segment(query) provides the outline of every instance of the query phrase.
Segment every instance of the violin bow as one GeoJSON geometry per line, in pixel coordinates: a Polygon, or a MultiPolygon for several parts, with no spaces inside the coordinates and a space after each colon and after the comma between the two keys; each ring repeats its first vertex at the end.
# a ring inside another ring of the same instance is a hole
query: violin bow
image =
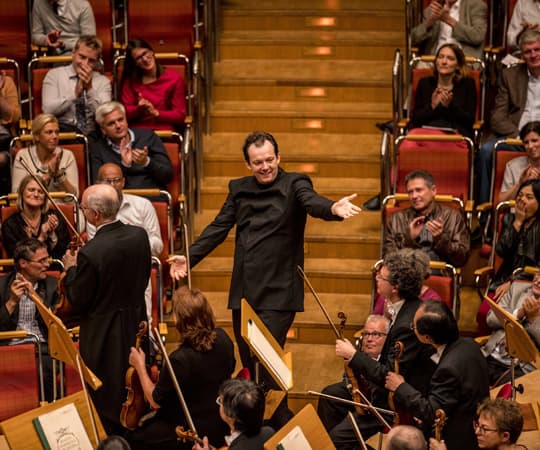
{"type": "MultiPolygon", "coordinates": [[[[26,162],[19,156],[19,162],[21,165],[34,180],[43,191],[48,199],[65,222],[68,227],[74,234],[77,237],[78,243],[82,243],[82,239],[79,233],[71,223],[64,213],[55,201],[50,194],[48,190],[44,185],[39,177],[31,171],[26,162]]],[[[77,208],[74,209],[77,211],[77,208]]]]}
{"type": "Polygon", "coordinates": [[[187,279],[188,287],[191,291],[191,285],[192,287],[191,280],[190,259],[188,236],[188,227],[186,223],[183,224],[184,238],[185,253],[186,263],[187,279]]]}

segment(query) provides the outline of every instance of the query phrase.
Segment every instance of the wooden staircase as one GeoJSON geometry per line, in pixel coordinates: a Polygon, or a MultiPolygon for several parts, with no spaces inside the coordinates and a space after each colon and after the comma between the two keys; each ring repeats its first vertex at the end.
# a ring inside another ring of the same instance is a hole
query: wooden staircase
{"type": "MultiPolygon", "coordinates": [[[[379,149],[381,136],[374,124],[391,118],[391,62],[395,48],[403,47],[403,0],[389,0],[383,3],[364,0],[227,0],[222,5],[219,49],[220,61],[214,65],[213,98],[211,113],[211,134],[205,137],[202,191],[202,213],[195,216],[195,237],[214,218],[226,197],[228,180],[248,174],[240,151],[246,135],[253,130],[267,130],[276,136],[280,149],[282,167],[288,171],[304,172],[310,175],[318,192],[335,200],[356,191],[358,205],[379,191],[379,149]]],[[[305,270],[332,317],[337,318],[337,311],[345,311],[349,318],[346,333],[350,336],[363,324],[370,307],[371,267],[380,255],[380,213],[364,212],[352,219],[339,224],[308,218],[305,242],[305,270]]],[[[341,378],[342,363],[334,354],[334,336],[310,293],[306,293],[305,304],[306,311],[297,315],[287,346],[293,353],[295,385],[289,396],[290,407],[296,411],[308,400],[305,393],[309,389],[319,389],[341,378]]],[[[231,315],[226,306],[233,260],[234,232],[227,240],[192,271],[192,283],[206,293],[212,304],[221,327],[231,330],[231,315]]]]}

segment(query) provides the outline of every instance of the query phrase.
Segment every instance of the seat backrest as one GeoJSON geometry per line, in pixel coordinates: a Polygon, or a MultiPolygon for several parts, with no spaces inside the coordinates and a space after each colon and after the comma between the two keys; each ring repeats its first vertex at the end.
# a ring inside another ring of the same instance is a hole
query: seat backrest
{"type": "Polygon", "coordinates": [[[23,1],[0,1],[0,55],[14,59],[22,64],[26,59],[28,55],[30,33],[28,6],[31,2],[23,1]]]}
{"type": "Polygon", "coordinates": [[[500,202],[499,198],[505,171],[508,162],[517,157],[526,156],[526,152],[518,152],[509,150],[499,149],[496,148],[495,153],[495,158],[493,158],[493,163],[492,178],[490,199],[494,207],[500,202]]]}
{"type": "Polygon", "coordinates": [[[91,0],[91,4],[94,14],[96,25],[96,33],[102,42],[102,59],[104,63],[106,71],[112,71],[112,65],[113,42],[112,33],[112,18],[113,10],[112,6],[113,0],[91,0]]]}
{"type": "Polygon", "coordinates": [[[39,406],[39,368],[36,357],[36,348],[34,344],[27,344],[5,345],[0,346],[0,396],[2,400],[0,403],[0,421],[4,420],[35,408],[39,406]]]}

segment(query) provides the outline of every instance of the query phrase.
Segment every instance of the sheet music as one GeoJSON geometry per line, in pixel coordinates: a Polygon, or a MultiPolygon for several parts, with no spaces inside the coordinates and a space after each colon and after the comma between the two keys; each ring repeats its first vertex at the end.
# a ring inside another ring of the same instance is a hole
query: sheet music
{"type": "Polygon", "coordinates": [[[295,426],[285,437],[278,445],[278,450],[313,450],[309,443],[304,434],[300,426],[295,426]]]}
{"type": "Polygon", "coordinates": [[[259,357],[265,361],[273,373],[282,382],[280,383],[287,388],[291,387],[292,374],[290,370],[257,326],[252,320],[248,320],[248,339],[257,351],[259,357]]]}

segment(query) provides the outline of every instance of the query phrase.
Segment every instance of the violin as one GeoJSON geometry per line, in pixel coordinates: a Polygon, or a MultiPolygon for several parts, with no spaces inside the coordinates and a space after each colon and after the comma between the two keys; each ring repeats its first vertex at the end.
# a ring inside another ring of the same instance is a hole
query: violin
{"type": "MultiPolygon", "coordinates": [[[[394,402],[394,392],[390,391],[388,395],[388,403],[391,409],[396,412],[394,422],[394,426],[401,425],[409,425],[414,423],[413,416],[409,413],[399,409],[394,402]]],[[[396,341],[394,344],[394,372],[399,375],[399,363],[402,356],[404,349],[404,344],[400,341],[396,341]]]]}
{"type": "MultiPolygon", "coordinates": [[[[198,444],[202,447],[204,447],[203,440],[199,437],[197,435],[194,431],[190,430],[184,430],[184,428],[180,426],[175,427],[175,431],[180,441],[184,442],[189,441],[194,442],[198,444]]],[[[208,447],[211,450],[225,450],[229,447],[225,446],[219,448],[219,449],[209,444],[208,447]]]]}
{"type": "Polygon", "coordinates": [[[436,418],[434,422],[435,438],[438,442],[441,442],[442,438],[442,430],[446,422],[447,418],[445,412],[441,409],[437,409],[435,412],[435,416],[436,418]]]}
{"type": "MultiPolygon", "coordinates": [[[[136,369],[131,365],[127,371],[125,377],[126,388],[128,393],[126,401],[123,403],[120,418],[121,425],[130,430],[136,429],[141,418],[148,409],[148,404],[145,398],[143,389],[136,369]]],[[[146,321],[139,322],[139,330],[137,333],[135,347],[137,350],[140,348],[143,337],[148,333],[148,325],[146,321]]]]}

